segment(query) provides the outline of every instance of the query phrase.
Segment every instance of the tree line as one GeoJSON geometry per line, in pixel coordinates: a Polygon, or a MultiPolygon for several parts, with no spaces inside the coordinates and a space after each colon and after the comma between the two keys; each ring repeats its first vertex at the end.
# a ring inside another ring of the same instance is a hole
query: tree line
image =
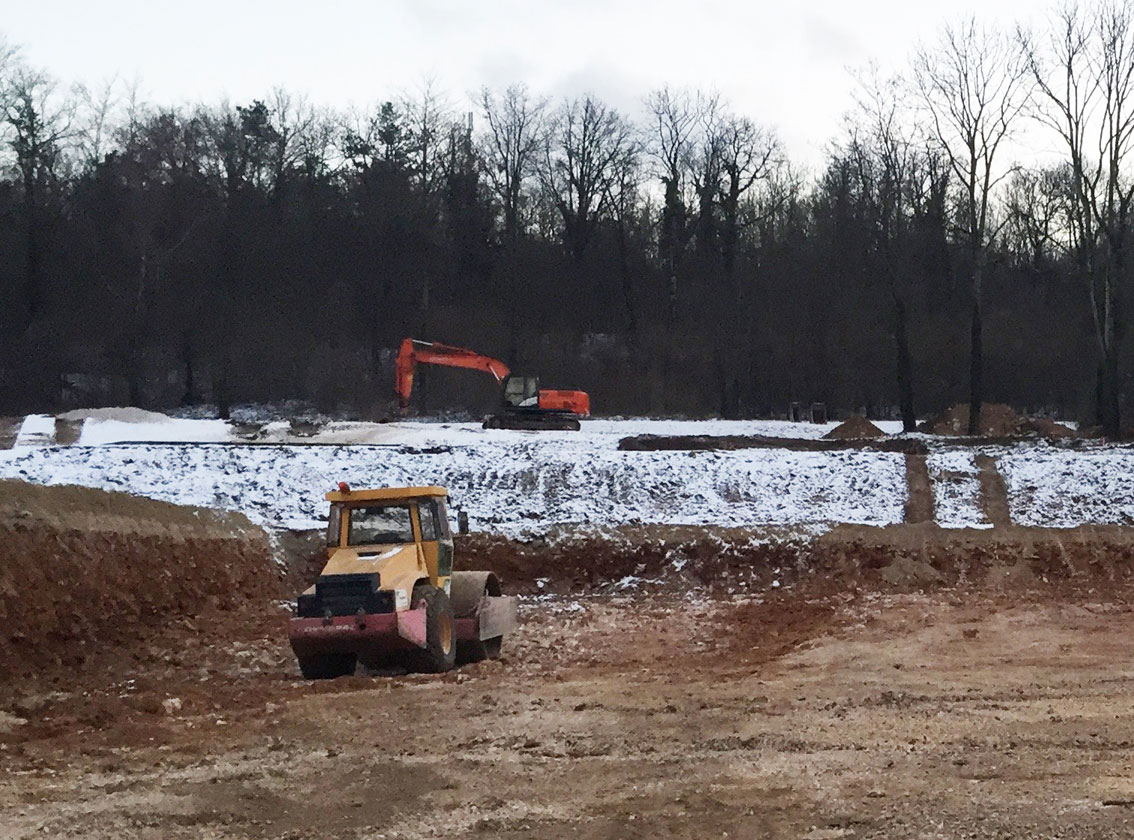
{"type": "MultiPolygon", "coordinates": [[[[390,409],[393,354],[404,335],[475,347],[555,386],[585,388],[598,413],[743,417],[782,414],[793,400],[915,423],[917,416],[968,401],[974,425],[986,399],[1071,416],[1118,436],[1132,369],[1124,317],[1129,291],[1134,113],[1134,0],[1061,5],[1036,30],[999,30],[972,19],[943,27],[899,75],[858,72],[856,101],[816,173],[794,163],[773,129],[709,92],[661,87],[645,95],[639,114],[624,114],[593,94],[553,102],[520,84],[482,91],[465,106],[431,85],[364,110],[333,111],[277,88],[251,103],[172,107],[148,103],[121,85],[70,89],[0,45],[0,414],[122,402],[159,409],[208,403],[226,416],[234,403],[297,400],[335,411],[378,417],[390,409]],[[1046,153],[1025,158],[1026,140],[1046,153]]],[[[420,376],[419,410],[482,409],[494,398],[493,385],[465,372],[427,370],[420,376]]]]}

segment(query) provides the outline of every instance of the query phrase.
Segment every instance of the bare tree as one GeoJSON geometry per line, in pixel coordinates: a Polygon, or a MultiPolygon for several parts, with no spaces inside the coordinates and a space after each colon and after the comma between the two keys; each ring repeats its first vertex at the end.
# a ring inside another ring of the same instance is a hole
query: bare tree
{"type": "Polygon", "coordinates": [[[696,102],[697,127],[693,147],[693,159],[690,169],[697,206],[694,228],[696,248],[704,257],[715,251],[717,231],[716,218],[717,200],[721,182],[724,145],[724,124],[727,118],[719,96],[714,93],[699,93],[696,102]]]}
{"type": "Polygon", "coordinates": [[[117,92],[117,78],[112,78],[102,84],[99,88],[92,90],[84,85],[76,85],[75,92],[78,102],[76,134],[79,155],[83,164],[88,168],[93,168],[100,163],[108,152],[113,141],[113,127],[116,122],[115,111],[119,104],[117,92]]]}
{"type": "Polygon", "coordinates": [[[486,173],[493,191],[502,208],[504,241],[507,248],[513,246],[521,228],[521,211],[525,185],[534,174],[539,154],[544,144],[547,99],[533,97],[523,84],[508,86],[499,96],[486,87],[480,92],[480,105],[487,127],[480,141],[481,152],[486,164],[486,173]]]}
{"type": "Polygon", "coordinates": [[[446,97],[433,78],[426,78],[415,93],[408,93],[401,96],[400,106],[407,132],[408,160],[417,180],[423,197],[429,199],[435,195],[444,172],[444,157],[454,129],[452,125],[452,109],[446,97]]]}
{"type": "Polygon", "coordinates": [[[562,218],[565,244],[577,264],[581,262],[602,214],[607,208],[612,182],[617,178],[626,158],[636,152],[633,128],[619,113],[589,94],[578,99],[565,102],[556,113],[545,146],[540,176],[544,189],[553,200],[562,218]]]}
{"type": "Polygon", "coordinates": [[[741,215],[742,204],[755,184],[769,175],[770,171],[783,156],[778,138],[773,131],[757,125],[747,118],[730,115],[722,123],[719,134],[721,183],[719,189],[719,200],[722,216],[722,253],[726,273],[732,275],[734,271],[737,247],[744,222],[741,215]]]}
{"type": "Polygon", "coordinates": [[[31,325],[41,312],[43,301],[43,260],[47,227],[44,217],[45,203],[56,185],[58,170],[62,163],[64,142],[71,137],[74,108],[73,102],[58,94],[56,82],[44,73],[26,68],[18,68],[9,80],[4,100],[4,119],[10,131],[10,145],[15,155],[15,169],[20,181],[26,223],[25,264],[23,275],[23,300],[25,315],[25,328],[31,325]]]}
{"type": "Polygon", "coordinates": [[[982,287],[989,243],[998,231],[992,215],[995,189],[1007,173],[998,164],[997,155],[1027,103],[1031,89],[1025,60],[1017,41],[999,32],[981,27],[972,19],[961,24],[945,26],[935,47],[920,49],[915,59],[914,80],[929,115],[934,136],[945,153],[961,193],[957,212],[958,226],[967,246],[971,301],[970,344],[970,399],[969,434],[978,434],[983,393],[983,348],[982,287]]]}
{"type": "Polygon", "coordinates": [[[886,292],[893,309],[896,380],[904,431],[916,430],[916,414],[914,405],[913,364],[909,338],[909,304],[904,280],[903,247],[910,222],[911,211],[907,204],[911,174],[917,163],[918,145],[901,79],[881,77],[875,66],[858,77],[859,87],[856,97],[859,124],[855,125],[847,153],[853,164],[864,193],[871,208],[871,247],[881,265],[886,292]]]}
{"type": "Polygon", "coordinates": [[[1134,4],[1128,0],[1102,0],[1085,12],[1070,2],[1057,13],[1043,43],[1038,43],[1027,33],[1020,33],[1028,63],[1039,92],[1035,116],[1062,140],[1068,155],[1067,247],[1086,280],[1098,357],[1097,377],[1098,419],[1108,437],[1121,433],[1119,350],[1124,328],[1120,305],[1122,284],[1127,270],[1128,231],[1134,193],[1134,182],[1127,173],[1134,136],[1134,4]]]}
{"type": "Polygon", "coordinates": [[[614,222],[617,235],[618,269],[622,292],[622,298],[627,318],[627,331],[635,345],[638,340],[639,318],[630,262],[630,231],[639,207],[641,173],[640,150],[636,146],[632,151],[617,160],[613,177],[608,180],[606,186],[606,206],[614,222]]]}
{"type": "Polygon", "coordinates": [[[1005,207],[1008,219],[1005,231],[1007,250],[1016,256],[1020,263],[1037,273],[1049,269],[1055,256],[1066,249],[1065,240],[1069,228],[1070,168],[1066,163],[1054,167],[1036,168],[1022,168],[1016,171],[1006,184],[1005,207]]]}
{"type": "Polygon", "coordinates": [[[778,151],[778,144],[773,133],[729,111],[716,95],[701,95],[699,99],[699,127],[694,157],[693,178],[698,207],[695,227],[699,267],[711,289],[708,297],[719,318],[737,317],[739,325],[731,343],[724,333],[714,336],[714,367],[717,372],[720,409],[723,416],[741,416],[753,378],[753,354],[756,318],[751,306],[752,273],[736,271],[737,251],[742,234],[756,215],[748,210],[750,193],[758,182],[768,177],[778,151]]]}
{"type": "Polygon", "coordinates": [[[668,311],[671,324],[676,320],[678,309],[678,272],[686,242],[687,207],[685,200],[686,183],[692,163],[693,141],[697,123],[697,111],[695,99],[687,93],[672,91],[667,87],[650,94],[645,101],[651,116],[651,127],[646,146],[657,167],[657,174],[663,185],[664,195],[660,221],[659,250],[668,279],[668,311]]]}
{"type": "Polygon", "coordinates": [[[308,137],[314,133],[317,122],[317,113],[304,96],[295,97],[278,86],[272,90],[268,104],[271,125],[273,130],[269,134],[269,164],[271,171],[270,191],[273,201],[278,202],[291,177],[305,167],[305,157],[310,154],[311,148],[307,142],[308,137]]]}
{"type": "Polygon", "coordinates": [[[532,97],[523,84],[509,86],[498,96],[485,86],[480,92],[480,104],[486,125],[479,144],[489,185],[502,210],[503,232],[503,248],[500,265],[508,314],[509,328],[508,354],[510,361],[516,362],[520,352],[520,334],[522,317],[516,273],[517,245],[524,227],[522,216],[529,185],[536,173],[540,155],[545,145],[547,99],[532,97]]]}

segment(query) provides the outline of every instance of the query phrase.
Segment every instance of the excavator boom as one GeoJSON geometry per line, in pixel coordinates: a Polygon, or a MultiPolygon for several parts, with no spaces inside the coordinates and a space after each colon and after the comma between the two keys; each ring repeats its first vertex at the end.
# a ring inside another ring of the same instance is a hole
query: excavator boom
{"type": "Polygon", "coordinates": [[[468,349],[435,342],[421,341],[406,337],[402,342],[395,364],[396,381],[395,386],[402,409],[408,408],[412,390],[415,366],[419,362],[484,371],[493,375],[498,383],[502,381],[511,373],[509,367],[503,362],[468,349]]]}

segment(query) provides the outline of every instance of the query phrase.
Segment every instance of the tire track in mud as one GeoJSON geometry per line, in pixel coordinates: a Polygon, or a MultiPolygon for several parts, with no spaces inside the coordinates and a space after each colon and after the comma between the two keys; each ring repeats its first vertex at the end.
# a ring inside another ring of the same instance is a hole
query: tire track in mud
{"type": "Polygon", "coordinates": [[[982,510],[988,521],[995,527],[1008,527],[1012,526],[1006,483],[997,466],[996,459],[989,455],[981,453],[975,455],[975,463],[977,467],[980,486],[980,501],[982,510]]]}
{"type": "Polygon", "coordinates": [[[927,456],[923,454],[906,453],[905,458],[906,475],[908,488],[908,496],[904,511],[904,522],[910,524],[934,521],[935,517],[933,489],[927,466],[927,456]]]}

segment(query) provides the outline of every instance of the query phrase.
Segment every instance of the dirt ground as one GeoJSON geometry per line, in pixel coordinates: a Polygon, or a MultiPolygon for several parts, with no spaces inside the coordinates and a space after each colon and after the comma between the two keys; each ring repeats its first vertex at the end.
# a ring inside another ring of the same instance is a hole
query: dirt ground
{"type": "Polygon", "coordinates": [[[442,677],[381,676],[302,684],[278,638],[240,640],[188,674],[171,664],[117,687],[89,709],[67,697],[28,698],[18,709],[30,722],[10,727],[0,753],[0,832],[5,837],[165,838],[446,837],[1041,837],[1129,837],[1134,829],[1134,717],[1129,605],[1089,600],[1070,603],[989,599],[955,592],[805,599],[577,598],[525,604],[525,624],[500,661],[472,666],[442,677]]]}
{"type": "MultiPolygon", "coordinates": [[[[1051,532],[1007,528],[946,533],[926,524],[887,529],[842,528],[806,544],[684,529],[629,531],[571,544],[560,535],[524,547],[483,538],[459,545],[459,555],[498,567],[524,595],[521,628],[506,642],[504,658],[437,676],[386,674],[302,682],[285,641],[286,607],[255,578],[259,599],[203,603],[191,617],[134,623],[135,638],[99,647],[83,636],[85,656],[0,685],[0,838],[273,838],[582,837],[609,838],[1125,838],[1134,835],[1134,540],[1128,528],[1051,532]]],[[[229,563],[256,562],[250,550],[231,553],[229,563]]],[[[31,533],[13,513],[12,533],[31,533]]],[[[18,509],[35,513],[32,495],[18,509]]],[[[231,531],[246,546],[242,523],[231,531]]]]}

